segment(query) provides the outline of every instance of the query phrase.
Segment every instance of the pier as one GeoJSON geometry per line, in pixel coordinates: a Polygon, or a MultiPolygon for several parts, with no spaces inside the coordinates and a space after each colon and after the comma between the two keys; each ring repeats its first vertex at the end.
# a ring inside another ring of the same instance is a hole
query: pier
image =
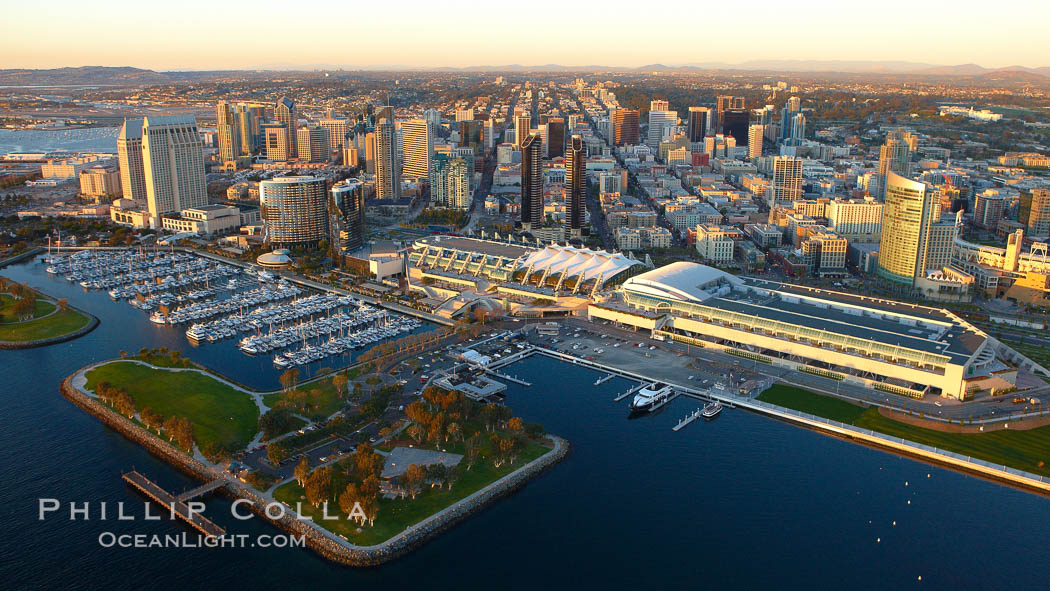
{"type": "Polygon", "coordinates": [[[186,492],[176,497],[135,470],[122,475],[123,480],[144,494],[152,500],[167,507],[170,513],[180,518],[205,535],[211,537],[220,537],[225,534],[225,530],[188,507],[186,501],[221,487],[225,484],[223,480],[216,480],[186,492]]]}
{"type": "Polygon", "coordinates": [[[643,382],[614,398],[614,402],[618,402],[637,392],[646,386],[649,383],[643,382]]]}
{"type": "Polygon", "coordinates": [[[694,412],[679,421],[672,429],[675,433],[693,422],[699,418],[700,418],[702,411],[699,407],[694,412]]]}
{"type": "Polygon", "coordinates": [[[531,383],[526,381],[519,378],[500,373],[492,369],[485,368],[486,373],[507,381],[508,381],[524,386],[528,387],[532,385],[531,383]]]}
{"type": "Polygon", "coordinates": [[[612,379],[617,376],[612,374],[608,374],[608,375],[602,377],[595,381],[594,386],[600,385],[612,379]]]}

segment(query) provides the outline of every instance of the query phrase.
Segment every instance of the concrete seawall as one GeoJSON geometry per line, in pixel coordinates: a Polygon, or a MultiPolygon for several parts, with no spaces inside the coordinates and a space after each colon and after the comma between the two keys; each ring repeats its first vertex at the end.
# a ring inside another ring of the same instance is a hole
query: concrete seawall
{"type": "MultiPolygon", "coordinates": [[[[1050,478],[922,444],[845,424],[752,399],[716,390],[702,391],[667,380],[663,380],[679,390],[692,393],[700,393],[717,400],[808,428],[917,458],[933,463],[949,466],[968,473],[1044,494],[1050,494],[1050,478]]],[[[531,351],[571,363],[643,381],[655,381],[650,377],[540,347],[534,347],[531,351]]]]}
{"type": "Polygon", "coordinates": [[[555,446],[545,454],[488,486],[476,492],[381,543],[373,546],[356,546],[331,533],[296,517],[295,510],[279,502],[266,499],[239,481],[206,465],[97,400],[84,394],[72,385],[73,378],[80,373],[81,369],[65,379],[60,388],[62,395],[79,408],[101,420],[104,424],[144,447],[152,454],[166,461],[184,473],[205,481],[221,478],[226,481],[224,493],[234,498],[242,498],[251,501],[251,511],[289,534],[304,536],[308,547],[331,561],[350,566],[375,566],[388,562],[417,548],[464,519],[479,512],[491,503],[520,489],[532,478],[552,467],[568,455],[571,446],[565,439],[549,435],[555,446]],[[286,506],[281,517],[274,519],[266,514],[266,507],[278,504],[286,506]]]}

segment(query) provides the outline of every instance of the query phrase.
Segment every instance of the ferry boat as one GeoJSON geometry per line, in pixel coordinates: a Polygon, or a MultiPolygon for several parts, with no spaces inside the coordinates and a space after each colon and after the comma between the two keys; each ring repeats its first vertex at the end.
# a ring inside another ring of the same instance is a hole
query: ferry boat
{"type": "Polygon", "coordinates": [[[718,401],[714,401],[704,406],[701,415],[704,419],[712,419],[722,412],[724,407],[722,403],[718,401]]]}
{"type": "Polygon", "coordinates": [[[657,382],[647,386],[638,392],[632,400],[630,407],[632,412],[651,412],[661,407],[671,400],[673,393],[672,387],[664,383],[657,382]]]}

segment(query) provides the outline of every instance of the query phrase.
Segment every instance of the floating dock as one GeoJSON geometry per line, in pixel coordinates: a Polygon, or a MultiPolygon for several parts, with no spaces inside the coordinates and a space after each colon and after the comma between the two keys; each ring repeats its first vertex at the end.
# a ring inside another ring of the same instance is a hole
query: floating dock
{"type": "Polygon", "coordinates": [[[614,398],[614,402],[618,402],[637,392],[649,384],[644,382],[643,382],[623,393],[614,398]]]}
{"type": "Polygon", "coordinates": [[[697,408],[694,412],[679,421],[679,422],[671,429],[676,432],[680,430],[690,424],[696,420],[701,417],[702,409],[697,408]]]}
{"type": "Polygon", "coordinates": [[[617,376],[612,374],[609,374],[597,379],[594,383],[595,386],[600,385],[612,379],[617,376]]]}

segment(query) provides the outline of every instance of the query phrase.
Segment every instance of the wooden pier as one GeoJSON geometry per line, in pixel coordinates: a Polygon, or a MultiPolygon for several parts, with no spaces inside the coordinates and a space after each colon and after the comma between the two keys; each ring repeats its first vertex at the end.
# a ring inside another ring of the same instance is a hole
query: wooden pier
{"type": "Polygon", "coordinates": [[[211,537],[220,537],[225,534],[225,530],[196,512],[191,511],[186,502],[187,500],[223,486],[224,482],[220,480],[210,482],[176,497],[135,470],[122,475],[123,480],[144,494],[152,500],[165,506],[169,513],[177,516],[205,535],[211,537]]]}

